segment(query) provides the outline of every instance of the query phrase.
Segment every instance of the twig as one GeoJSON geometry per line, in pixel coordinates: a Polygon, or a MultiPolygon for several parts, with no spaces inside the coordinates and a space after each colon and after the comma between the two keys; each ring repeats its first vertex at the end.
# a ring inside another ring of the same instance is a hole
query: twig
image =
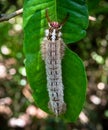
{"type": "MultiPolygon", "coordinates": [[[[0,22],[7,21],[12,18],[18,15],[23,13],[23,8],[20,9],[12,13],[7,15],[5,14],[0,18],[0,22]]],[[[94,21],[96,21],[96,18],[92,16],[89,16],[89,20],[94,21]]]]}
{"type": "Polygon", "coordinates": [[[22,8],[12,13],[7,15],[3,15],[0,19],[0,22],[7,21],[12,18],[18,15],[23,13],[23,9],[22,8]]]}

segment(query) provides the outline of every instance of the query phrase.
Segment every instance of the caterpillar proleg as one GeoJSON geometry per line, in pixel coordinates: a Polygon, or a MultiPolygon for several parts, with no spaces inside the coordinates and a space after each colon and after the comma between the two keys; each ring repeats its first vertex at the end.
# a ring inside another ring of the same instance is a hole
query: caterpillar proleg
{"type": "Polygon", "coordinates": [[[51,109],[53,113],[57,116],[65,112],[66,110],[66,105],[64,101],[64,95],[63,90],[64,88],[62,80],[62,68],[61,64],[65,49],[65,45],[61,37],[61,35],[62,35],[60,31],[62,27],[62,26],[66,21],[68,17],[68,13],[62,22],[60,23],[53,21],[55,22],[51,22],[50,18],[49,18],[47,10],[46,11],[46,17],[48,21],[49,29],[45,30],[45,37],[42,42],[41,47],[42,58],[45,62],[46,73],[47,77],[47,88],[49,96],[49,101],[48,105],[49,109],[51,109]]]}

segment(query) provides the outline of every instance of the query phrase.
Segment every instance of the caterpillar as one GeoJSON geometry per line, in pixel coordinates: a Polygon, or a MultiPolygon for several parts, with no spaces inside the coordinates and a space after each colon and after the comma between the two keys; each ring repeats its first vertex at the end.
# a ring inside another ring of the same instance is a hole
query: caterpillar
{"type": "Polygon", "coordinates": [[[64,87],[62,80],[62,68],[61,63],[64,55],[65,49],[65,45],[61,37],[62,33],[60,31],[62,27],[68,18],[69,14],[67,14],[63,21],[60,23],[54,21],[52,22],[49,17],[48,15],[48,11],[46,9],[46,17],[48,22],[49,28],[45,30],[45,37],[42,42],[41,45],[41,49],[42,59],[44,60],[45,64],[47,79],[47,88],[49,96],[49,101],[48,106],[51,111],[57,116],[61,115],[61,114],[65,113],[66,109],[66,103],[64,101],[64,95],[63,91],[64,87]]]}

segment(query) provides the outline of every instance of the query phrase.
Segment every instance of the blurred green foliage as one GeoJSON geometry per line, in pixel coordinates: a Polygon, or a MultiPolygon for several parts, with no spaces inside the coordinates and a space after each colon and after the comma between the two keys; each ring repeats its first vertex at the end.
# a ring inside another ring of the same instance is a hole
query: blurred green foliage
{"type": "MultiPolygon", "coordinates": [[[[46,116],[44,112],[42,115],[44,116],[37,115],[43,112],[34,105],[32,97],[30,95],[31,91],[28,85],[27,80],[25,74],[24,63],[23,44],[22,15],[16,17],[12,19],[7,22],[0,23],[0,130],[25,130],[29,129],[34,130],[50,130],[59,129],[66,130],[64,129],[71,130],[108,130],[108,50],[107,52],[108,44],[108,4],[107,0],[98,0],[92,1],[88,0],[89,14],[95,17],[96,21],[89,21],[89,27],[87,30],[87,36],[82,40],[74,44],[68,46],[79,55],[83,60],[86,68],[88,79],[87,99],[83,110],[77,122],[73,123],[66,124],[62,121],[58,119],[54,119],[53,117],[49,117],[45,119],[41,119],[46,116]],[[34,116],[30,114],[30,110],[35,111],[39,112],[34,116]],[[15,125],[15,120],[17,122],[15,125]]],[[[14,11],[22,7],[22,1],[20,0],[14,1],[16,0],[0,0],[0,13],[9,13],[14,11]]]]}

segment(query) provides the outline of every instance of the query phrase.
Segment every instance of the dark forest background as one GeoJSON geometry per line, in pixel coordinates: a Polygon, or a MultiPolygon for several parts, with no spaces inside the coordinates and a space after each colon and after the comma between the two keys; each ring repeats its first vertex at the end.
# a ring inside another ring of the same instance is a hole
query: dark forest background
{"type": "MultiPolygon", "coordinates": [[[[88,81],[86,101],[83,109],[78,119],[75,123],[71,123],[65,124],[62,120],[56,119],[48,115],[36,106],[31,95],[31,91],[29,85],[27,81],[24,64],[23,44],[22,15],[16,16],[18,17],[13,18],[6,22],[1,22],[0,25],[0,130],[108,130],[108,0],[88,0],[87,3],[88,3],[89,15],[93,16],[97,20],[90,20],[88,30],[87,28],[87,33],[86,37],[82,40],[74,44],[69,44],[69,48],[77,53],[81,57],[84,62],[86,69],[88,81]]],[[[0,18],[4,14],[11,13],[23,7],[23,0],[0,0],[0,18]]]]}

